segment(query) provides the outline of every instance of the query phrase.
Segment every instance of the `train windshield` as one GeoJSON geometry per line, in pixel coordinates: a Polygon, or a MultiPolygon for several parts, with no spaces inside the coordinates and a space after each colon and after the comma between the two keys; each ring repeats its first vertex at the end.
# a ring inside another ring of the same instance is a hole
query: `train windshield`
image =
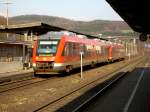
{"type": "Polygon", "coordinates": [[[38,41],[37,54],[39,56],[52,56],[56,54],[58,43],[60,41],[56,40],[40,40],[38,41]]]}
{"type": "Polygon", "coordinates": [[[55,32],[51,31],[52,32],[47,32],[46,34],[40,35],[38,39],[39,39],[38,42],[37,51],[37,55],[40,56],[52,56],[56,54],[58,45],[59,42],[62,37],[62,36],[67,35],[75,35],[75,33],[64,31],[59,32],[55,32]]]}

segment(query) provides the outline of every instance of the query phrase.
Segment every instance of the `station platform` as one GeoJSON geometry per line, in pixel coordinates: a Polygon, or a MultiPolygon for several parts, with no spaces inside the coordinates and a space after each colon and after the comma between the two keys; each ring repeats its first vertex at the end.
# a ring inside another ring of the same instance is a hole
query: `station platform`
{"type": "Polygon", "coordinates": [[[29,77],[33,76],[33,69],[31,68],[27,69],[23,69],[23,64],[20,62],[0,62],[0,83],[12,80],[16,80],[20,78],[29,77]]]}
{"type": "Polygon", "coordinates": [[[5,73],[14,72],[19,71],[23,69],[23,64],[20,62],[0,62],[0,74],[5,73]]]}
{"type": "MultiPolygon", "coordinates": [[[[149,87],[150,83],[150,58],[145,58],[145,61],[141,63],[137,66],[125,76],[116,83],[118,84],[115,84],[112,86],[107,90],[100,95],[95,98],[95,100],[94,100],[85,107],[83,112],[123,112],[150,112],[150,105],[149,101],[150,97],[150,91],[149,87]]],[[[95,89],[98,90],[98,89],[99,88],[95,89]]]]}

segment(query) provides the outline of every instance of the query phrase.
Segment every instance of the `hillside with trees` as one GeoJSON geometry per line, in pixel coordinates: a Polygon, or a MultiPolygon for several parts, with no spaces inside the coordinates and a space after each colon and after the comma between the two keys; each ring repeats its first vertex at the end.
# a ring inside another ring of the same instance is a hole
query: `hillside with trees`
{"type": "Polygon", "coordinates": [[[128,25],[123,21],[112,21],[102,20],[86,21],[77,21],[64,18],[58,17],[49,16],[41,15],[24,15],[20,16],[12,17],[11,20],[12,21],[19,23],[38,22],[36,21],[38,21],[50,24],[51,25],[52,25],[64,28],[75,31],[87,34],[94,35],[102,33],[102,34],[109,35],[129,35],[132,31],[128,25]]]}
{"type": "MultiPolygon", "coordinates": [[[[101,34],[106,35],[132,35],[133,32],[129,26],[123,21],[111,21],[103,20],[85,21],[77,21],[64,18],[58,17],[49,16],[41,15],[21,15],[23,16],[18,16],[10,18],[9,19],[9,24],[19,24],[33,22],[41,22],[48,23],[48,24],[64,28],[75,31],[82,33],[93,35],[101,34]]],[[[0,25],[6,25],[6,18],[0,16],[0,25]]]]}

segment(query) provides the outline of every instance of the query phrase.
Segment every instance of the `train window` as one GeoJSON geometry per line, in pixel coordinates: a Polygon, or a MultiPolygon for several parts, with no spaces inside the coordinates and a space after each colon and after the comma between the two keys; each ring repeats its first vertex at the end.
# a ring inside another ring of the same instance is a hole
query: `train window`
{"type": "Polygon", "coordinates": [[[72,55],[75,56],[76,54],[76,43],[72,43],[72,55]]]}
{"type": "Polygon", "coordinates": [[[92,49],[92,45],[86,45],[86,56],[91,56],[92,52],[91,53],[92,49]]]}
{"type": "Polygon", "coordinates": [[[76,51],[75,52],[76,45],[73,43],[69,42],[67,43],[66,43],[63,51],[62,56],[74,56],[76,51]]]}
{"type": "Polygon", "coordinates": [[[73,46],[74,56],[79,56],[79,43],[74,43],[73,46]]]}
{"type": "Polygon", "coordinates": [[[102,52],[102,55],[105,55],[105,49],[102,45],[102,50],[101,48],[102,52]]]}
{"type": "Polygon", "coordinates": [[[73,43],[69,43],[69,56],[73,56],[74,52],[73,54],[74,51],[73,48],[73,43]]]}
{"type": "Polygon", "coordinates": [[[96,48],[96,54],[99,55],[101,54],[101,47],[99,46],[95,46],[96,48]]]}
{"type": "Polygon", "coordinates": [[[84,53],[83,58],[85,58],[88,54],[87,50],[87,46],[84,44],[80,44],[80,51],[78,52],[83,52],[84,53]]]}
{"type": "Polygon", "coordinates": [[[109,48],[107,46],[105,49],[105,55],[108,56],[109,52],[109,48]]]}
{"type": "Polygon", "coordinates": [[[103,46],[101,47],[102,53],[101,52],[102,56],[107,56],[109,51],[109,48],[103,46]]]}
{"type": "Polygon", "coordinates": [[[87,49],[85,45],[83,44],[75,43],[71,42],[67,42],[69,43],[66,43],[63,51],[62,56],[79,56],[81,51],[85,52],[84,53],[84,56],[87,55],[87,49]]]}
{"type": "Polygon", "coordinates": [[[47,56],[51,55],[55,55],[57,50],[57,45],[58,47],[59,40],[49,40],[51,41],[43,40],[39,40],[38,42],[37,55],[47,55],[45,56],[49,55],[47,56]]]}
{"type": "Polygon", "coordinates": [[[66,43],[64,48],[63,51],[62,56],[69,56],[69,45],[70,44],[66,43]]]}

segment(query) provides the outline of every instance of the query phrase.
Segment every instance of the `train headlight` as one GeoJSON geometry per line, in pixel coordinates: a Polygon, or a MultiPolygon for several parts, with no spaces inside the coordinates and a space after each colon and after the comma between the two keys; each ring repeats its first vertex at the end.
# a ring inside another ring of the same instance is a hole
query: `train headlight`
{"type": "Polygon", "coordinates": [[[37,60],[40,58],[36,57],[36,61],[37,60]]]}
{"type": "Polygon", "coordinates": [[[47,57],[46,59],[44,56],[43,61],[47,61],[47,57]]]}
{"type": "Polygon", "coordinates": [[[32,66],[35,67],[36,67],[36,63],[33,63],[32,66]]]}

